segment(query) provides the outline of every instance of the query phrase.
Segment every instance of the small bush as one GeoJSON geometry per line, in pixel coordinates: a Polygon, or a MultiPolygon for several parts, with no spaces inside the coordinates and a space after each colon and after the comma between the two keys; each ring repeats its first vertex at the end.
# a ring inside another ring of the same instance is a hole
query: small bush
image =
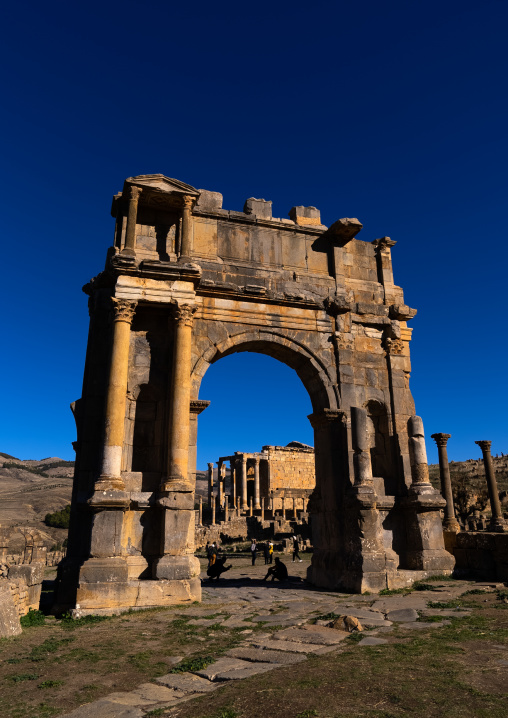
{"type": "Polygon", "coordinates": [[[44,625],[45,621],[45,615],[39,610],[33,609],[29,609],[29,613],[24,616],[20,617],[20,623],[22,627],[27,627],[44,625]]]}
{"type": "Polygon", "coordinates": [[[400,589],[382,589],[379,593],[380,596],[387,596],[399,594],[404,594],[408,593],[411,589],[402,588],[398,588],[400,589]]]}
{"type": "Polygon", "coordinates": [[[185,659],[171,669],[170,673],[180,673],[196,671],[201,670],[205,668],[209,665],[215,661],[214,656],[205,656],[185,659]]]}
{"type": "Polygon", "coordinates": [[[43,689],[59,687],[61,685],[63,685],[64,681],[62,680],[46,680],[41,683],[38,686],[39,689],[43,689]]]}
{"type": "Polygon", "coordinates": [[[436,587],[429,583],[419,581],[415,581],[412,586],[413,590],[420,591],[437,591],[436,587]]]}
{"type": "Polygon", "coordinates": [[[47,526],[59,528],[69,528],[71,506],[70,504],[60,511],[55,512],[46,514],[44,521],[47,526]]]}

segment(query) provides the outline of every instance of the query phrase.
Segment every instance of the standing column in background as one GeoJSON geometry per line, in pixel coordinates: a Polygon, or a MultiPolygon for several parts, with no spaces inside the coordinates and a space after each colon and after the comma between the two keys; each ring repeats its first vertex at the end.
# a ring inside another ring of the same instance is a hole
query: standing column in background
{"type": "Polygon", "coordinates": [[[491,440],[474,441],[480,447],[482,451],[486,477],[492,513],[492,517],[489,526],[489,531],[504,532],[507,527],[507,523],[503,517],[499,497],[497,483],[492,462],[491,449],[491,440]]]}
{"type": "Polygon", "coordinates": [[[208,506],[210,509],[212,504],[213,488],[213,479],[214,463],[209,461],[208,466],[208,506]]]}
{"type": "Polygon", "coordinates": [[[242,510],[248,510],[247,484],[247,458],[242,456],[242,470],[241,468],[242,473],[241,477],[242,501],[242,510]]]}
{"type": "Polygon", "coordinates": [[[202,496],[199,496],[199,526],[202,526],[203,524],[203,511],[202,500],[202,496]]]}
{"type": "Polygon", "coordinates": [[[135,256],[135,242],[136,234],[137,214],[139,197],[142,190],[135,186],[130,186],[130,193],[126,231],[124,248],[122,250],[122,255],[135,256]]]}
{"type": "Polygon", "coordinates": [[[447,454],[447,443],[451,435],[443,433],[437,433],[430,436],[435,440],[438,448],[440,472],[441,486],[442,494],[446,501],[446,505],[444,512],[443,528],[448,531],[459,532],[460,526],[455,516],[453,496],[449,465],[447,454]]]}
{"type": "Polygon", "coordinates": [[[259,471],[260,467],[260,462],[259,458],[255,458],[254,461],[254,509],[257,510],[261,508],[260,501],[260,475],[259,471]]]}

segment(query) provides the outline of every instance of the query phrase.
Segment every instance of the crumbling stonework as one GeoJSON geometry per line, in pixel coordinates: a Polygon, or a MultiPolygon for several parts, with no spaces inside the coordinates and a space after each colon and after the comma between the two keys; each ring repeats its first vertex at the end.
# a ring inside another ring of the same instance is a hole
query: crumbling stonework
{"type": "Polygon", "coordinates": [[[451,572],[454,559],[445,551],[439,513],[445,502],[428,482],[421,421],[416,420],[409,387],[411,330],[406,325],[416,312],[405,304],[402,289],[394,283],[391,262],[392,239],[384,237],[366,243],[355,238],[363,225],[356,219],[344,218],[323,227],[317,208],[293,207],[287,220],[271,217],[271,203],[250,198],[242,212],[224,210],[220,193],[200,190],[160,174],[127,178],[122,192],[114,197],[112,212],[116,220],[114,245],[108,252],[105,269],[84,288],[89,297],[90,325],[83,394],[72,406],[77,423],[76,465],[67,557],[59,566],[60,606],[80,605],[83,612],[190,601],[200,599],[199,564],[194,555],[194,502],[195,453],[201,380],[210,364],[229,354],[248,350],[267,354],[294,368],[307,390],[313,407],[316,485],[310,500],[315,548],[309,579],[318,586],[351,591],[375,590],[411,580],[411,572],[451,572]]]}

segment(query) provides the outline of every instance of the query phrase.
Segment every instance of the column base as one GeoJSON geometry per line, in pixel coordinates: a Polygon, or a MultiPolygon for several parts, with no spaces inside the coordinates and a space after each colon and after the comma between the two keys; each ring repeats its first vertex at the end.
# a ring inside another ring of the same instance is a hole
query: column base
{"type": "Polygon", "coordinates": [[[491,519],[488,525],[488,531],[492,532],[501,533],[508,532],[508,522],[504,519],[491,519]]]}
{"type": "Polygon", "coordinates": [[[155,579],[176,580],[186,580],[198,578],[201,571],[199,559],[192,555],[166,555],[156,560],[153,567],[153,576],[155,579]]]}
{"type": "Polygon", "coordinates": [[[201,600],[201,582],[199,578],[195,578],[188,580],[133,580],[121,582],[109,582],[81,583],[78,588],[76,600],[76,607],[72,612],[73,617],[77,618],[87,615],[114,615],[126,611],[188,603],[201,600]]]}
{"type": "Polygon", "coordinates": [[[88,504],[94,508],[127,508],[130,504],[130,495],[126,491],[122,481],[123,488],[113,488],[112,485],[105,481],[100,480],[95,484],[93,496],[88,500],[88,504]]]}
{"type": "Polygon", "coordinates": [[[444,519],[443,522],[443,530],[446,531],[451,532],[458,533],[462,530],[461,529],[460,525],[456,519],[444,519]]]}

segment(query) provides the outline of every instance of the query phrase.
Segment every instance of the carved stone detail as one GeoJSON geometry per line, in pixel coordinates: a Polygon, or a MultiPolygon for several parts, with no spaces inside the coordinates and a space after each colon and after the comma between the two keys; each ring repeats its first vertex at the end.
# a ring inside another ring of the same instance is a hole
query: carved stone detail
{"type": "Polygon", "coordinates": [[[192,327],[193,320],[193,316],[197,310],[197,307],[192,305],[187,304],[183,304],[175,307],[173,311],[173,316],[178,324],[181,324],[188,327],[192,327]]]}
{"type": "Polygon", "coordinates": [[[114,322],[120,321],[130,323],[132,322],[137,306],[137,302],[113,297],[112,299],[114,315],[114,322]]]}
{"type": "Polygon", "coordinates": [[[372,243],[376,248],[378,250],[384,250],[389,249],[394,246],[397,242],[386,236],[372,241],[372,243]]]}

